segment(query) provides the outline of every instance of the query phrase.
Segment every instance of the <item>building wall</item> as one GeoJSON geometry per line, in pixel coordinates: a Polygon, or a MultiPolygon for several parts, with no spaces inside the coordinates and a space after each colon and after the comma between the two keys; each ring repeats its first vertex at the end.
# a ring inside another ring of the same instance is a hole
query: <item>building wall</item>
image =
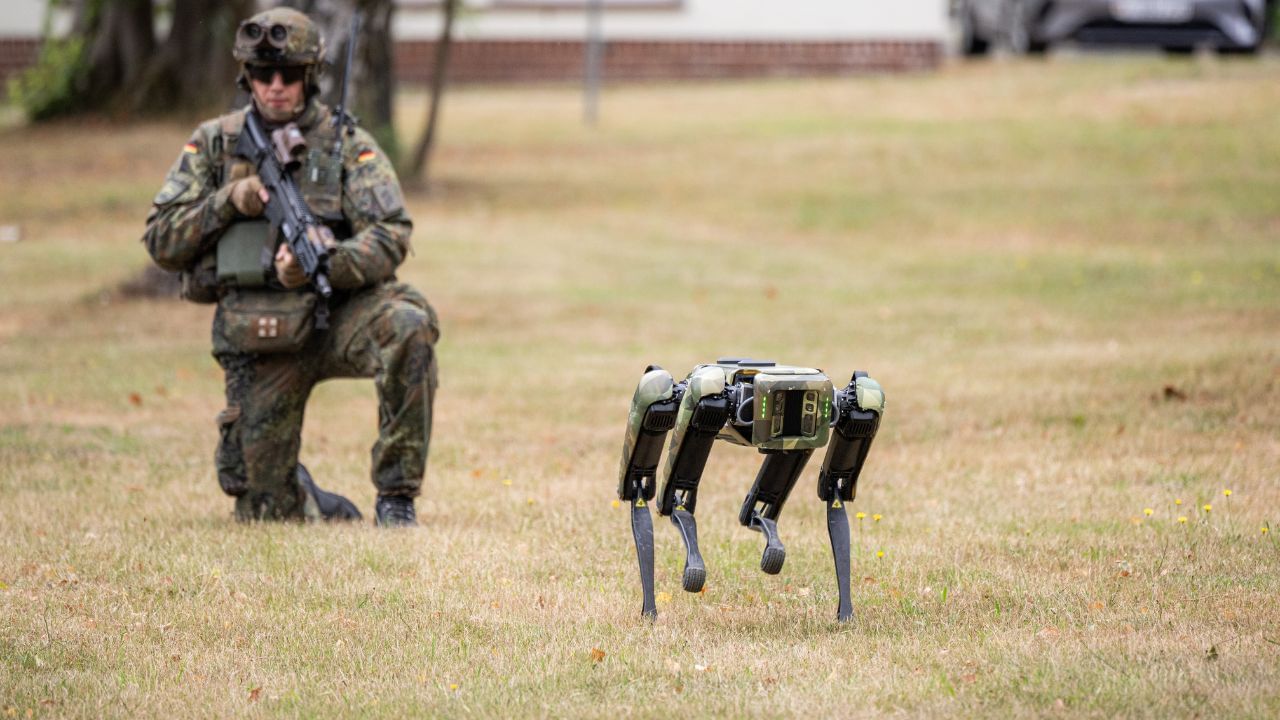
{"type": "MultiPolygon", "coordinates": [[[[609,81],[776,76],[804,76],[928,70],[942,62],[946,0],[603,0],[602,35],[605,41],[604,74],[609,81]]],[[[571,81],[582,76],[589,0],[465,0],[466,8],[458,20],[449,77],[456,82],[571,81]]],[[[395,61],[398,80],[422,84],[432,78],[436,39],[441,25],[441,0],[397,0],[395,61]]],[[[0,82],[35,61],[47,0],[0,0],[0,82]]],[[[62,28],[67,18],[54,14],[55,28],[62,28]]]]}
{"type": "MultiPolygon", "coordinates": [[[[603,33],[608,40],[677,41],[797,41],[942,40],[946,29],[946,0],[604,0],[603,33]]],[[[581,40],[585,33],[588,2],[581,0],[468,0],[456,28],[459,39],[581,40]]],[[[438,37],[441,17],[439,0],[400,0],[396,18],[396,37],[407,40],[423,40],[438,37]]]]}

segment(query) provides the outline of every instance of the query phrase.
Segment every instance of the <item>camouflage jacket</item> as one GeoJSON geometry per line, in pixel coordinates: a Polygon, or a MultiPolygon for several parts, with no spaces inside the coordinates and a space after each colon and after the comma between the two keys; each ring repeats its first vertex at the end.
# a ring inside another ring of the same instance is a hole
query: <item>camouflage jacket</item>
{"type": "MultiPolygon", "coordinates": [[[[331,155],[336,129],[332,126],[330,109],[313,99],[296,122],[306,138],[309,149],[295,177],[313,214],[332,228],[340,241],[330,254],[330,280],[335,289],[354,289],[391,279],[409,250],[412,222],[406,211],[398,180],[391,163],[369,134],[360,128],[344,142],[340,171],[331,155]]],[[[243,218],[230,202],[227,181],[235,164],[247,162],[232,155],[247,112],[248,107],[200,124],[171,168],[160,192],[156,195],[142,240],[154,261],[164,269],[177,272],[190,271],[203,255],[215,249],[220,234],[232,223],[243,218]]]]}

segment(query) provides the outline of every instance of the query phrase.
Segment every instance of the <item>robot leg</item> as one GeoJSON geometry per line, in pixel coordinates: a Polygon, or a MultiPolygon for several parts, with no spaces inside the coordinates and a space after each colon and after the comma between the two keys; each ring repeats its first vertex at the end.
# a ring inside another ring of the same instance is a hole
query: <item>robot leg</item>
{"type": "Polygon", "coordinates": [[[781,571],[785,558],[785,549],[779,538],[777,530],[777,519],[785,502],[813,451],[809,449],[797,450],[767,451],[763,463],[750,492],[746,497],[739,516],[740,523],[765,535],[766,545],[761,561],[761,569],[767,574],[777,574],[781,571]]]}
{"type": "Polygon", "coordinates": [[[833,419],[833,432],[819,477],[818,497],[827,503],[827,523],[837,578],[839,597],[837,619],[842,622],[853,618],[850,585],[850,535],[848,518],[844,505],[855,498],[857,481],[879,425],[885,402],[882,388],[864,372],[856,372],[849,385],[836,393],[836,415],[833,419]]]}
{"type": "Polygon", "coordinates": [[[696,507],[698,485],[714,440],[728,418],[728,400],[725,393],[725,377],[723,371],[714,367],[705,367],[696,372],[687,379],[665,465],[662,472],[663,477],[659,505],[659,514],[671,516],[673,524],[679,529],[687,551],[682,580],[683,589],[689,592],[700,592],[705,582],[705,564],[699,550],[694,512],[696,507]]]}
{"type": "Polygon", "coordinates": [[[654,587],[654,549],[652,520],[646,503],[655,496],[655,477],[663,442],[674,424],[681,388],[674,386],[671,375],[661,368],[650,366],[638,385],[632,403],[619,472],[618,496],[631,505],[631,523],[636,549],[643,595],[642,614],[652,619],[657,616],[654,587]]]}

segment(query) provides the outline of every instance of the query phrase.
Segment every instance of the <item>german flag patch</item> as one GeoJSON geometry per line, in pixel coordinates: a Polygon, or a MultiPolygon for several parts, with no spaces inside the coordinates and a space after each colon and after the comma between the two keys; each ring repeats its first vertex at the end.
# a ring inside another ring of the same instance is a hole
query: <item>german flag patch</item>
{"type": "Polygon", "coordinates": [[[183,148],[184,153],[189,154],[198,154],[199,150],[198,146],[194,143],[190,142],[185,144],[183,148]]]}
{"type": "Polygon", "coordinates": [[[371,149],[364,149],[357,156],[357,162],[361,164],[368,162],[376,158],[376,152],[371,149]]]}

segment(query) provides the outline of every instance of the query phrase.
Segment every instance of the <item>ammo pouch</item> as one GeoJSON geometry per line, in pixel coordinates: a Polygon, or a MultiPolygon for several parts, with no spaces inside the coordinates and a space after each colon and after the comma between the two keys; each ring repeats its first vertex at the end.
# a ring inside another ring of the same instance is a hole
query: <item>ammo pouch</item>
{"type": "Polygon", "coordinates": [[[219,288],[217,279],[216,256],[215,252],[211,251],[201,256],[194,266],[179,274],[180,284],[180,295],[183,300],[200,304],[209,304],[216,303],[219,298],[219,288]]]}
{"type": "Polygon", "coordinates": [[[216,253],[216,280],[222,287],[257,288],[266,286],[269,278],[274,277],[274,255],[275,245],[270,224],[265,220],[249,220],[234,223],[227,227],[218,241],[216,253]]]}
{"type": "Polygon", "coordinates": [[[194,266],[180,274],[182,299],[192,302],[206,304],[218,302],[222,290],[229,287],[248,288],[266,287],[269,278],[274,277],[274,244],[271,240],[269,223],[263,219],[237,222],[227,227],[219,238],[216,248],[201,256],[194,266]]]}
{"type": "Polygon", "coordinates": [[[254,354],[293,353],[301,350],[312,333],[317,297],[311,290],[230,289],[221,300],[214,335],[215,353],[223,351],[254,354]]]}

